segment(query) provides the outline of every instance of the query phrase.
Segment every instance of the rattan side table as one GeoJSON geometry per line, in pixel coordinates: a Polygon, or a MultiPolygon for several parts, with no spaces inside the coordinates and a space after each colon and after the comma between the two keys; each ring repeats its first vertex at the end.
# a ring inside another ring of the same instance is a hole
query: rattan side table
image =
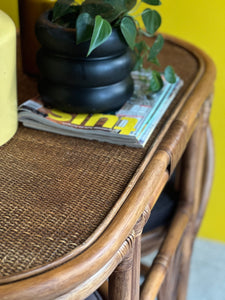
{"type": "MultiPolygon", "coordinates": [[[[144,149],[136,149],[80,139],[72,138],[25,128],[21,126],[14,138],[0,149],[0,200],[1,204],[0,231],[1,238],[0,253],[0,299],[84,299],[109,278],[109,299],[118,300],[139,299],[140,258],[141,232],[153,206],[184,152],[184,160],[186,167],[182,171],[183,199],[191,191],[194,196],[187,200],[176,215],[162,252],[141,292],[141,299],[154,298],[164,278],[168,263],[180,243],[188,243],[190,236],[182,239],[186,226],[194,223],[198,208],[206,146],[206,133],[215,77],[215,68],[213,62],[202,51],[183,41],[167,36],[165,46],[160,58],[163,67],[168,64],[173,65],[177,73],[184,81],[184,85],[175,100],[167,111],[144,149]]],[[[18,85],[20,102],[33,96],[36,90],[36,80],[23,75],[19,61],[18,72],[18,85]]]]}

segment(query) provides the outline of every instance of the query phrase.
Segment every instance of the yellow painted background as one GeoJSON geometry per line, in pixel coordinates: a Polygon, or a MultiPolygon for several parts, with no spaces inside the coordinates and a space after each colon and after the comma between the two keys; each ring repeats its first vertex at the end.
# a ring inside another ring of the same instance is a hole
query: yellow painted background
{"type": "MultiPolygon", "coordinates": [[[[215,95],[211,118],[211,122],[214,135],[216,158],[216,164],[214,182],[209,204],[200,232],[200,236],[222,241],[225,241],[225,150],[225,59],[225,0],[219,0],[210,1],[202,0],[191,0],[187,1],[175,0],[162,0],[163,5],[159,8],[162,16],[162,26],[160,30],[167,33],[172,34],[193,43],[201,48],[212,57],[217,67],[217,80],[215,86],[215,95]]],[[[0,8],[11,16],[18,27],[18,17],[17,0],[0,0],[0,8]]]]}

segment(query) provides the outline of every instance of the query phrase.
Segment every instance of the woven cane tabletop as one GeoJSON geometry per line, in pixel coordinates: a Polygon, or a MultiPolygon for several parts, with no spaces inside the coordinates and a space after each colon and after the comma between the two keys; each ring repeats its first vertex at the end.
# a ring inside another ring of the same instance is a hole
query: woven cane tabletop
{"type": "MultiPolygon", "coordinates": [[[[169,111],[157,128],[147,146],[143,149],[137,149],[82,139],[72,138],[26,128],[20,126],[15,137],[0,149],[0,234],[1,238],[0,251],[0,282],[20,274],[26,277],[26,273],[59,260],[81,245],[93,234],[109,213],[130,181],[138,167],[143,160],[152,142],[156,138],[161,126],[169,116],[169,111]]],[[[198,71],[198,60],[190,53],[181,47],[167,41],[160,59],[163,67],[168,64],[173,65],[178,75],[183,79],[185,83],[176,100],[178,101],[194,79],[198,71]]],[[[36,78],[30,78],[22,73],[19,60],[18,79],[19,103],[36,94],[36,78]]]]}

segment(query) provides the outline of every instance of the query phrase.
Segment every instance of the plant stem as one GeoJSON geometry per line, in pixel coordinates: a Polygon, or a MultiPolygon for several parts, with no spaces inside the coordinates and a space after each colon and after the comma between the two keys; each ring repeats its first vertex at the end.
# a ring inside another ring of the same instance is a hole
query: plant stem
{"type": "Polygon", "coordinates": [[[133,15],[139,8],[142,2],[141,0],[139,0],[139,1],[135,7],[128,13],[131,14],[133,15]]]}
{"type": "Polygon", "coordinates": [[[129,11],[129,14],[133,16],[135,18],[139,17],[143,14],[141,13],[139,13],[135,15],[132,13],[132,15],[129,11]]]}

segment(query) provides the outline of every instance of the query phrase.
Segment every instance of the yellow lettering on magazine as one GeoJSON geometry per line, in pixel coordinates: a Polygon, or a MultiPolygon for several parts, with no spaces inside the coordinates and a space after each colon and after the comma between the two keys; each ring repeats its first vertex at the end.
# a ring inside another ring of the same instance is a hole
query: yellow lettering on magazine
{"type": "Polygon", "coordinates": [[[103,125],[102,127],[107,128],[113,128],[113,127],[116,123],[118,121],[118,117],[114,115],[98,114],[94,114],[87,122],[85,125],[86,126],[95,126],[95,125],[99,120],[103,118],[106,119],[107,119],[103,125]]]}
{"type": "Polygon", "coordinates": [[[54,114],[48,113],[48,117],[54,120],[64,122],[68,121],[67,122],[71,120],[72,116],[71,114],[65,113],[61,111],[54,109],[53,109],[50,111],[54,114]]]}
{"type": "Polygon", "coordinates": [[[120,130],[120,133],[119,134],[129,135],[132,132],[136,130],[135,127],[138,121],[137,119],[128,117],[122,117],[121,120],[123,120],[127,121],[125,125],[126,126],[115,126],[114,129],[116,129],[120,130]]]}
{"type": "Polygon", "coordinates": [[[71,124],[77,125],[81,125],[85,120],[88,116],[88,114],[79,114],[75,116],[75,117],[71,122],[71,124]]]}

